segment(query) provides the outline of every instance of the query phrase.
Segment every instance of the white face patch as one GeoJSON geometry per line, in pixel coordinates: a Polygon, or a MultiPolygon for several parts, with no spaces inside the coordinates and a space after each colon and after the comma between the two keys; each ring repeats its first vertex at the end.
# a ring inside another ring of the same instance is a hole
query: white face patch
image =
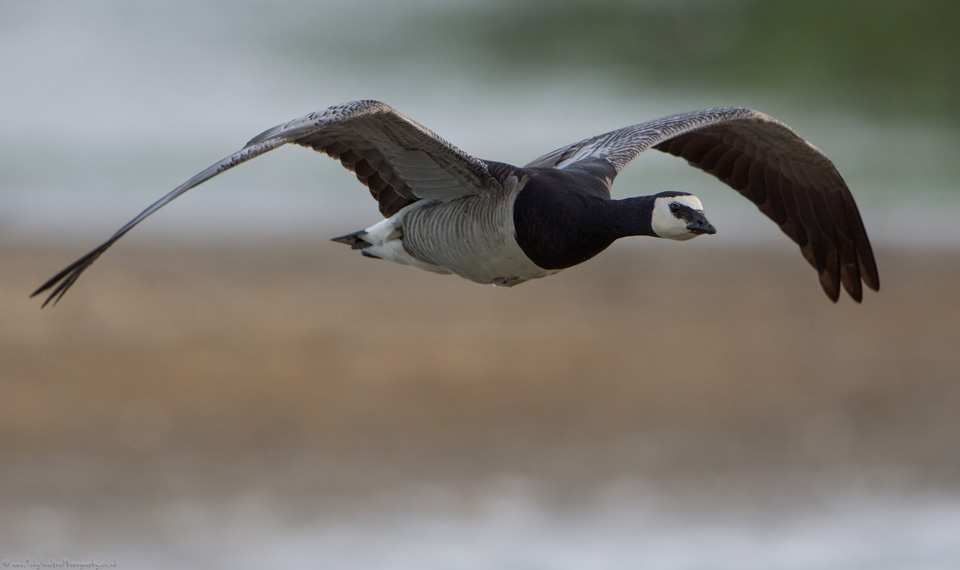
{"type": "Polygon", "coordinates": [[[681,195],[669,197],[660,197],[656,199],[652,213],[651,226],[654,232],[659,236],[663,238],[677,240],[687,240],[698,236],[687,228],[688,223],[685,219],[676,217],[669,207],[673,203],[678,203],[699,212],[703,211],[702,203],[695,195],[681,195]]]}

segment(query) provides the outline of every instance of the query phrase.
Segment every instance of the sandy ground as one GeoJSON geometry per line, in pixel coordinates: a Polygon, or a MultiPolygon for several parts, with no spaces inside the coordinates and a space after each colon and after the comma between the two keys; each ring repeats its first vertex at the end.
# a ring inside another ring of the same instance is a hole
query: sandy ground
{"type": "Polygon", "coordinates": [[[235,490],[254,488],[345,509],[374,502],[377,490],[405,485],[469,485],[507,475],[537,482],[561,501],[574,501],[605,481],[640,480],[718,500],[773,499],[830,485],[838,477],[865,488],[960,490],[960,257],[955,253],[878,251],[883,289],[858,305],[844,297],[836,306],[821,293],[814,274],[793,250],[752,251],[667,244],[645,247],[617,247],[581,267],[508,291],[367,259],[328,243],[146,247],[133,242],[103,257],[58,306],[42,310],[28,292],[80,252],[7,246],[0,250],[0,442],[2,501],[20,509],[40,503],[89,513],[109,500],[124,507],[176,499],[229,500],[235,490]]]}

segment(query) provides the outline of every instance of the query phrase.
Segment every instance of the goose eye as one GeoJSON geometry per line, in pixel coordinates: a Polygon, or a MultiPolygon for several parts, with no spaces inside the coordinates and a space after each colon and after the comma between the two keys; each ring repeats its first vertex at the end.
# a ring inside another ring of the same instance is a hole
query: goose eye
{"type": "Polygon", "coordinates": [[[681,210],[679,204],[675,203],[671,203],[669,207],[671,212],[673,213],[677,213],[681,210]]]}

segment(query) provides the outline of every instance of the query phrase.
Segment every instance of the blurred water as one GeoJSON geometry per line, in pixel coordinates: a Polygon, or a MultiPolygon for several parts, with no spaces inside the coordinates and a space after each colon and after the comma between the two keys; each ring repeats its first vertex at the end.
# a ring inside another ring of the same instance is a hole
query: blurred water
{"type": "Polygon", "coordinates": [[[455,489],[433,488],[397,492],[373,509],[325,511],[319,504],[308,517],[290,516],[311,506],[308,499],[294,505],[254,492],[216,505],[178,501],[154,508],[119,512],[76,515],[40,508],[4,514],[16,518],[18,531],[33,530],[30,540],[9,544],[2,556],[5,561],[70,559],[95,561],[145,569],[179,567],[215,567],[234,568],[291,567],[395,569],[568,568],[650,568],[676,570],[705,568],[737,570],[794,569],[843,570],[953,570],[960,559],[960,496],[931,495],[910,498],[875,496],[868,500],[841,495],[786,509],[758,509],[755,504],[737,508],[686,504],[658,497],[636,483],[592,490],[599,499],[574,508],[561,508],[539,500],[535,483],[510,478],[474,496],[464,497],[455,489]]]}
{"type": "MultiPolygon", "coordinates": [[[[724,569],[737,570],[778,568],[785,569],[952,569],[960,559],[960,503],[937,498],[927,503],[836,504],[822,509],[806,509],[785,514],[713,512],[709,514],[669,513],[628,503],[557,515],[517,496],[487,496],[474,513],[465,515],[445,513],[366,517],[321,526],[287,529],[278,535],[257,534],[255,529],[239,529],[221,534],[196,551],[199,564],[224,564],[238,568],[255,568],[264,560],[295,565],[311,563],[323,567],[342,567],[435,569],[534,568],[570,569],[593,568],[724,569]]],[[[164,567],[165,553],[157,553],[156,568],[164,567]]]]}
{"type": "MultiPolygon", "coordinates": [[[[677,89],[651,82],[625,83],[587,64],[550,61],[517,70],[501,69],[482,52],[439,29],[423,29],[430,18],[465,19],[499,7],[468,2],[333,2],[304,6],[222,2],[145,5],[105,0],[94,2],[5,3],[1,8],[0,63],[7,87],[0,95],[4,126],[0,136],[0,237],[56,241],[71,235],[92,239],[107,235],[162,194],[266,128],[319,108],[359,98],[380,98],[432,128],[468,152],[486,158],[521,164],[551,149],[595,133],[674,112],[720,105],[748,105],[786,120],[835,160],[855,193],[872,237],[880,243],[912,246],[960,244],[960,229],[952,222],[960,208],[956,183],[960,137],[950,124],[936,125],[909,118],[862,115],[830,98],[819,104],[799,94],[738,90],[735,84],[707,89],[677,89]]],[[[197,189],[132,234],[132,239],[154,240],[161,236],[264,236],[308,232],[326,236],[368,225],[378,217],[364,189],[336,163],[299,148],[285,147],[197,189]]],[[[776,228],[733,192],[673,158],[650,153],[624,172],[615,189],[620,196],[680,188],[701,194],[727,243],[779,237],[776,228]]]]}

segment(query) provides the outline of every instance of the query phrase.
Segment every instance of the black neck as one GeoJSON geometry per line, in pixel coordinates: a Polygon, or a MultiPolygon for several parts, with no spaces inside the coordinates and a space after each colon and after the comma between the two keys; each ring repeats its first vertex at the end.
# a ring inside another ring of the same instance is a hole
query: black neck
{"type": "Polygon", "coordinates": [[[638,197],[621,200],[611,200],[596,196],[552,194],[538,197],[536,192],[528,192],[526,188],[518,197],[515,205],[514,218],[517,241],[526,254],[534,263],[546,269],[561,269],[582,263],[604,250],[618,238],[637,235],[656,236],[651,227],[651,213],[656,196],[638,197]]]}
{"type": "Polygon", "coordinates": [[[657,196],[642,196],[616,200],[608,200],[603,203],[603,211],[596,223],[600,225],[605,225],[605,230],[613,240],[629,236],[646,236],[659,237],[653,230],[651,225],[653,208],[657,196]]]}

